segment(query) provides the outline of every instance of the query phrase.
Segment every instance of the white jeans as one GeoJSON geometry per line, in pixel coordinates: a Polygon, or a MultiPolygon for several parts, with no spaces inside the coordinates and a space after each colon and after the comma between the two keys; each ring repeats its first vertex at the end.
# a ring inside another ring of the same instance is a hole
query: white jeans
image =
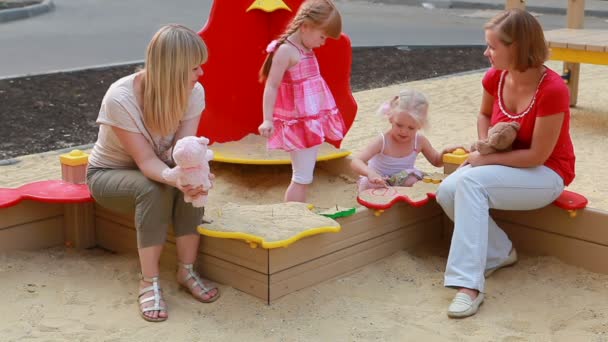
{"type": "Polygon", "coordinates": [[[444,286],[458,288],[462,287],[484,291],[485,282],[484,273],[485,269],[495,267],[506,259],[512,248],[512,244],[506,234],[489,215],[489,208],[508,210],[530,210],[543,207],[553,202],[562,192],[564,188],[563,180],[556,172],[545,166],[530,168],[515,168],[497,165],[473,167],[468,165],[457,170],[441,183],[436,194],[436,199],[447,215],[455,224],[445,273],[444,286]]]}
{"type": "Polygon", "coordinates": [[[320,149],[320,145],[300,150],[292,151],[291,150],[290,154],[292,165],[292,179],[291,179],[294,183],[306,185],[312,183],[313,179],[314,170],[319,149],[320,149]]]}

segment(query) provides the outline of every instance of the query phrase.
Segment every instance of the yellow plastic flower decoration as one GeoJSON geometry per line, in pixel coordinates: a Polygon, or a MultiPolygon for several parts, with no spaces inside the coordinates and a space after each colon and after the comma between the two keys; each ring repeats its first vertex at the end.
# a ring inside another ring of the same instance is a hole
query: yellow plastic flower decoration
{"type": "Polygon", "coordinates": [[[292,10],[281,0],[255,0],[249,7],[246,12],[257,9],[262,10],[266,12],[272,12],[280,9],[284,9],[290,11],[292,10]]]}

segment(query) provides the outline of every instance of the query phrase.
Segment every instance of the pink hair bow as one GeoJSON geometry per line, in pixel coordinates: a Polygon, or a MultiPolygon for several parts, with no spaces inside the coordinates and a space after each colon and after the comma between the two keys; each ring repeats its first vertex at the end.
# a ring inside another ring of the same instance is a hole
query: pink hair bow
{"type": "Polygon", "coordinates": [[[384,113],[382,114],[387,114],[390,109],[390,104],[391,103],[388,102],[384,103],[381,107],[381,111],[384,113]]]}
{"type": "Polygon", "coordinates": [[[274,40],[270,42],[267,47],[266,50],[267,53],[273,53],[276,49],[278,42],[277,40],[274,40]]]}

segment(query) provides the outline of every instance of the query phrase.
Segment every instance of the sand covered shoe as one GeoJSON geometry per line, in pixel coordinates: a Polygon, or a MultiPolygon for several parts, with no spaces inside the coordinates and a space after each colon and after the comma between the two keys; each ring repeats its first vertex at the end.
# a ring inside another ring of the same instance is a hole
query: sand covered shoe
{"type": "Polygon", "coordinates": [[[479,307],[483,302],[484,298],[484,294],[480,292],[477,297],[473,300],[470,296],[462,292],[458,292],[455,296],[450,305],[448,309],[447,315],[451,318],[462,318],[466,317],[471,316],[477,313],[479,307]]]}
{"type": "Polygon", "coordinates": [[[517,262],[518,258],[516,250],[513,248],[505,260],[503,260],[500,264],[495,267],[491,268],[485,270],[484,275],[487,278],[500,268],[511,266],[515,264],[517,262]]]}

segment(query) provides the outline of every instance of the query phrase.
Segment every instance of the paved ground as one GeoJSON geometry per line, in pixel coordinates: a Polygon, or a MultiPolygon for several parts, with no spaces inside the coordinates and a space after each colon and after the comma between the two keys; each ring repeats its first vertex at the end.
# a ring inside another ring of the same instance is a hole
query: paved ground
{"type": "MultiPolygon", "coordinates": [[[[40,73],[131,61],[142,60],[146,44],[153,33],[164,23],[179,22],[197,30],[204,26],[213,0],[183,0],[161,1],[133,0],[112,1],[104,0],[54,0],[56,10],[36,17],[0,24],[0,41],[2,61],[9,61],[0,63],[0,77],[40,73]]],[[[385,0],[381,3],[368,1],[336,0],[344,18],[344,29],[351,37],[354,46],[418,45],[484,45],[481,25],[495,12],[472,9],[451,9],[439,8],[441,4],[467,4],[463,1],[431,0],[423,8],[421,0],[385,0]]],[[[565,27],[565,18],[561,15],[542,14],[539,18],[546,29],[565,27]]],[[[606,18],[587,17],[586,28],[608,28],[606,18]]],[[[501,6],[504,0],[472,0],[473,7],[501,6]]],[[[608,0],[587,0],[587,7],[603,9],[608,14],[608,0]]],[[[535,4],[559,4],[563,7],[566,0],[534,0],[535,4]]],[[[240,37],[231,37],[237,41],[240,37]]]]}

